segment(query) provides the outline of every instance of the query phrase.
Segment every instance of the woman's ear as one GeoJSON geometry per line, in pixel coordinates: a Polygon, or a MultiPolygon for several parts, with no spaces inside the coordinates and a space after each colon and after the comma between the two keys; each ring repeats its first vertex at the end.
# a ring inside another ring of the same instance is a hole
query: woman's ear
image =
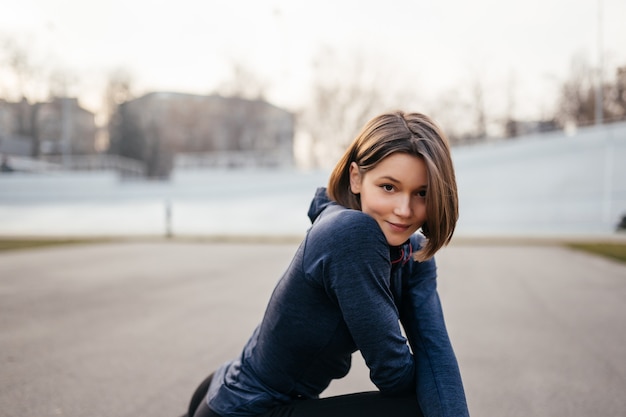
{"type": "Polygon", "coordinates": [[[350,179],[350,191],[354,194],[360,194],[361,190],[362,176],[358,166],[356,162],[352,162],[349,167],[350,179]]]}

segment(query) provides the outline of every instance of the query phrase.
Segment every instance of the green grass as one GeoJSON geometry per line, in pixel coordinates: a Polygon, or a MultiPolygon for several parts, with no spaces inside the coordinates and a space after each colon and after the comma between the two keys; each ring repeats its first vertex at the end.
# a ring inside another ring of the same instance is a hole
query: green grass
{"type": "Polygon", "coordinates": [[[0,252],[5,251],[19,250],[37,248],[62,245],[81,244],[99,242],[103,242],[103,239],[81,239],[59,238],[0,238],[0,252]]]}
{"type": "Polygon", "coordinates": [[[625,263],[626,263],[626,243],[569,243],[567,246],[574,249],[579,250],[598,255],[625,263]]]}
{"type": "Polygon", "coordinates": [[[302,240],[302,236],[252,236],[239,236],[215,235],[213,236],[199,236],[195,237],[191,236],[176,236],[168,238],[161,236],[110,237],[76,238],[32,237],[24,237],[0,236],[0,252],[20,250],[25,250],[37,248],[67,245],[115,242],[158,242],[181,243],[240,243],[244,244],[248,243],[255,244],[297,244],[302,240]]]}

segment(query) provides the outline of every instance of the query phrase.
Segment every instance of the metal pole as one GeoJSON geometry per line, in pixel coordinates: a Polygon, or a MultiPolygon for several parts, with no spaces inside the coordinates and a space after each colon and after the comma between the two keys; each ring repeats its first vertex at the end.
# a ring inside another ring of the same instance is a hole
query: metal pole
{"type": "Polygon", "coordinates": [[[614,169],[614,162],[613,158],[614,150],[612,140],[612,130],[609,125],[605,128],[606,134],[604,160],[604,166],[603,209],[603,222],[609,225],[611,221],[612,207],[613,173],[614,169]]]}
{"type": "Polygon", "coordinates": [[[603,23],[603,10],[602,0],[598,0],[598,18],[597,45],[598,63],[596,81],[595,110],[595,123],[600,126],[603,122],[603,43],[602,35],[603,23]]]}
{"type": "Polygon", "coordinates": [[[165,203],[165,220],[166,238],[170,238],[173,236],[172,229],[172,209],[170,200],[166,200],[165,203]]]}
{"type": "Polygon", "coordinates": [[[66,169],[70,169],[70,156],[71,152],[70,131],[70,111],[69,104],[70,106],[69,98],[65,95],[61,100],[62,121],[61,130],[61,137],[62,157],[63,167],[66,169]]]}

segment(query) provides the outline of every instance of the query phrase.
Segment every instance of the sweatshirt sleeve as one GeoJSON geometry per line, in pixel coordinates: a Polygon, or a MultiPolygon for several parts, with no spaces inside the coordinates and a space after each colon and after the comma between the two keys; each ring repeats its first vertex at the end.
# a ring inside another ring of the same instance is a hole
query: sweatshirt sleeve
{"type": "Polygon", "coordinates": [[[415,371],[413,358],[405,338],[402,334],[399,322],[399,314],[390,289],[390,271],[389,248],[383,234],[374,219],[361,212],[345,210],[338,214],[338,218],[327,222],[310,235],[307,251],[309,255],[309,262],[313,262],[316,275],[321,275],[326,292],[338,309],[356,345],[370,370],[370,378],[383,394],[394,395],[409,393],[415,389],[414,381],[415,371]]]}
{"type": "Polygon", "coordinates": [[[416,389],[418,401],[425,417],[458,417],[469,416],[464,390],[457,361],[448,335],[438,294],[436,288],[436,266],[434,257],[422,263],[412,261],[409,268],[411,272],[408,280],[404,282],[403,298],[401,309],[401,321],[416,359],[416,389]]]}

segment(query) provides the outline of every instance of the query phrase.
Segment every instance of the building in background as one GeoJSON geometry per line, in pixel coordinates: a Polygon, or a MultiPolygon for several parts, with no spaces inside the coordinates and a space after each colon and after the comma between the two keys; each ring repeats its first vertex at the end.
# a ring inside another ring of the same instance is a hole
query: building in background
{"type": "Polygon", "coordinates": [[[95,115],[81,107],[76,98],[54,98],[47,102],[30,103],[24,99],[19,102],[9,102],[0,99],[0,153],[16,156],[38,158],[44,157],[59,158],[65,155],[90,155],[96,153],[95,144],[96,130],[95,115]]]}
{"type": "Polygon", "coordinates": [[[60,155],[64,154],[77,155],[90,155],[96,153],[95,142],[97,129],[94,114],[81,107],[76,98],[55,98],[50,103],[42,103],[37,116],[41,151],[45,155],[60,155]]]}
{"type": "Polygon", "coordinates": [[[23,165],[23,170],[35,170],[35,166],[46,162],[45,170],[50,170],[50,162],[58,169],[78,169],[83,170],[114,169],[144,174],[151,177],[168,177],[173,169],[218,168],[292,167],[294,163],[293,143],[295,124],[294,115],[263,100],[249,100],[235,97],[209,96],[178,93],[166,93],[154,92],[118,105],[109,123],[108,154],[99,153],[96,143],[98,131],[94,114],[82,108],[76,98],[55,98],[47,102],[36,103],[0,101],[0,154],[9,155],[13,161],[30,159],[31,169],[23,165]]]}
{"type": "Polygon", "coordinates": [[[172,169],[186,169],[202,167],[238,168],[247,167],[291,167],[294,163],[293,151],[294,115],[265,101],[213,95],[200,95],[177,93],[153,92],[120,105],[111,123],[109,152],[144,161],[149,176],[168,176],[172,169]]]}

